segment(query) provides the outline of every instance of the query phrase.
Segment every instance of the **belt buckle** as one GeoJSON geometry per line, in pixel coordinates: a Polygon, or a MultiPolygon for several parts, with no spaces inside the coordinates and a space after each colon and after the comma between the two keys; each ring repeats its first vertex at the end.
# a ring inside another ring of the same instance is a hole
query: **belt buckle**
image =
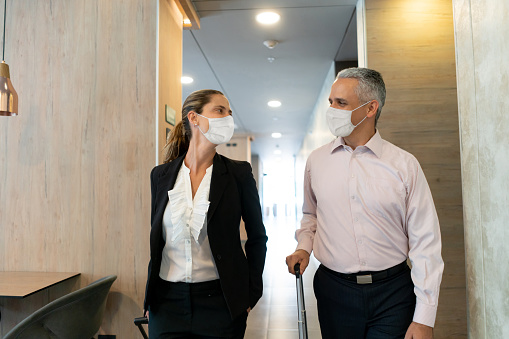
{"type": "Polygon", "coordinates": [[[368,275],[364,275],[356,276],[357,284],[371,284],[372,282],[372,275],[370,274],[368,275]]]}

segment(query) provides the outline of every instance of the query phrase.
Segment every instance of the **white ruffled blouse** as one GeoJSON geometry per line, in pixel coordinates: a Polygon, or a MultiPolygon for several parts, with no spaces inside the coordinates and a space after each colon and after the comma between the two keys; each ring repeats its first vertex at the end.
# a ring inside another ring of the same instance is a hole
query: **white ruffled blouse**
{"type": "Polygon", "coordinates": [[[206,173],[199,186],[193,200],[190,176],[190,171],[183,162],[172,190],[168,191],[169,200],[163,216],[163,236],[165,240],[159,276],[165,280],[175,282],[199,282],[213,280],[219,278],[211,252],[207,232],[207,214],[210,203],[209,198],[212,167],[207,168],[206,173]]]}

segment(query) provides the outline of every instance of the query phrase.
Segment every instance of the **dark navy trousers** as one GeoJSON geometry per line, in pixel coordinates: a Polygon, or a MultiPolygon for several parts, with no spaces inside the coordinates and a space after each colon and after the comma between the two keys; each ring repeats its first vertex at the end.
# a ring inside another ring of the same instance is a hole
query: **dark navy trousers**
{"type": "Polygon", "coordinates": [[[333,274],[321,265],[316,272],[314,279],[314,290],[316,298],[320,325],[323,339],[391,339],[404,338],[406,332],[412,321],[415,309],[416,297],[413,291],[414,287],[410,274],[410,268],[406,267],[403,271],[385,279],[368,284],[359,284],[355,282],[346,280],[333,274]]]}
{"type": "Polygon", "coordinates": [[[149,335],[151,339],[214,339],[221,338],[240,339],[244,337],[246,327],[247,311],[239,317],[232,319],[225,299],[222,292],[219,280],[190,284],[181,282],[177,283],[168,282],[159,279],[156,292],[156,297],[149,307],[149,335]]]}

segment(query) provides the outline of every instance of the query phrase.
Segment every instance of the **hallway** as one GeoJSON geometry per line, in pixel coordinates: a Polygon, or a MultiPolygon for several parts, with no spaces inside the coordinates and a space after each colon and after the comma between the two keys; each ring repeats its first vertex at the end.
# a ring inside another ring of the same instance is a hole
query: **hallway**
{"type": "MultiPolygon", "coordinates": [[[[263,296],[248,317],[245,339],[298,339],[298,329],[297,318],[298,314],[295,276],[288,273],[285,258],[295,250],[296,244],[294,233],[299,224],[295,217],[268,217],[263,220],[269,237],[266,264],[264,274],[264,292],[263,296]]],[[[312,282],[314,274],[318,266],[318,262],[312,257],[310,264],[303,276],[305,301],[309,339],[317,339],[321,338],[316,306],[316,300],[313,293],[312,282]]]]}

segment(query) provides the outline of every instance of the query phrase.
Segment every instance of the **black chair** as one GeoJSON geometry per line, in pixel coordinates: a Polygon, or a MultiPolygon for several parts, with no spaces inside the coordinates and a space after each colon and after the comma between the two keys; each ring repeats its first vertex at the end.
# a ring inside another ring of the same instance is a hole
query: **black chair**
{"type": "Polygon", "coordinates": [[[47,339],[90,339],[97,333],[101,325],[106,304],[107,296],[112,284],[118,278],[114,275],[110,275],[94,282],[91,284],[81,289],[63,296],[46,305],[23,320],[4,336],[4,339],[47,339]]]}

